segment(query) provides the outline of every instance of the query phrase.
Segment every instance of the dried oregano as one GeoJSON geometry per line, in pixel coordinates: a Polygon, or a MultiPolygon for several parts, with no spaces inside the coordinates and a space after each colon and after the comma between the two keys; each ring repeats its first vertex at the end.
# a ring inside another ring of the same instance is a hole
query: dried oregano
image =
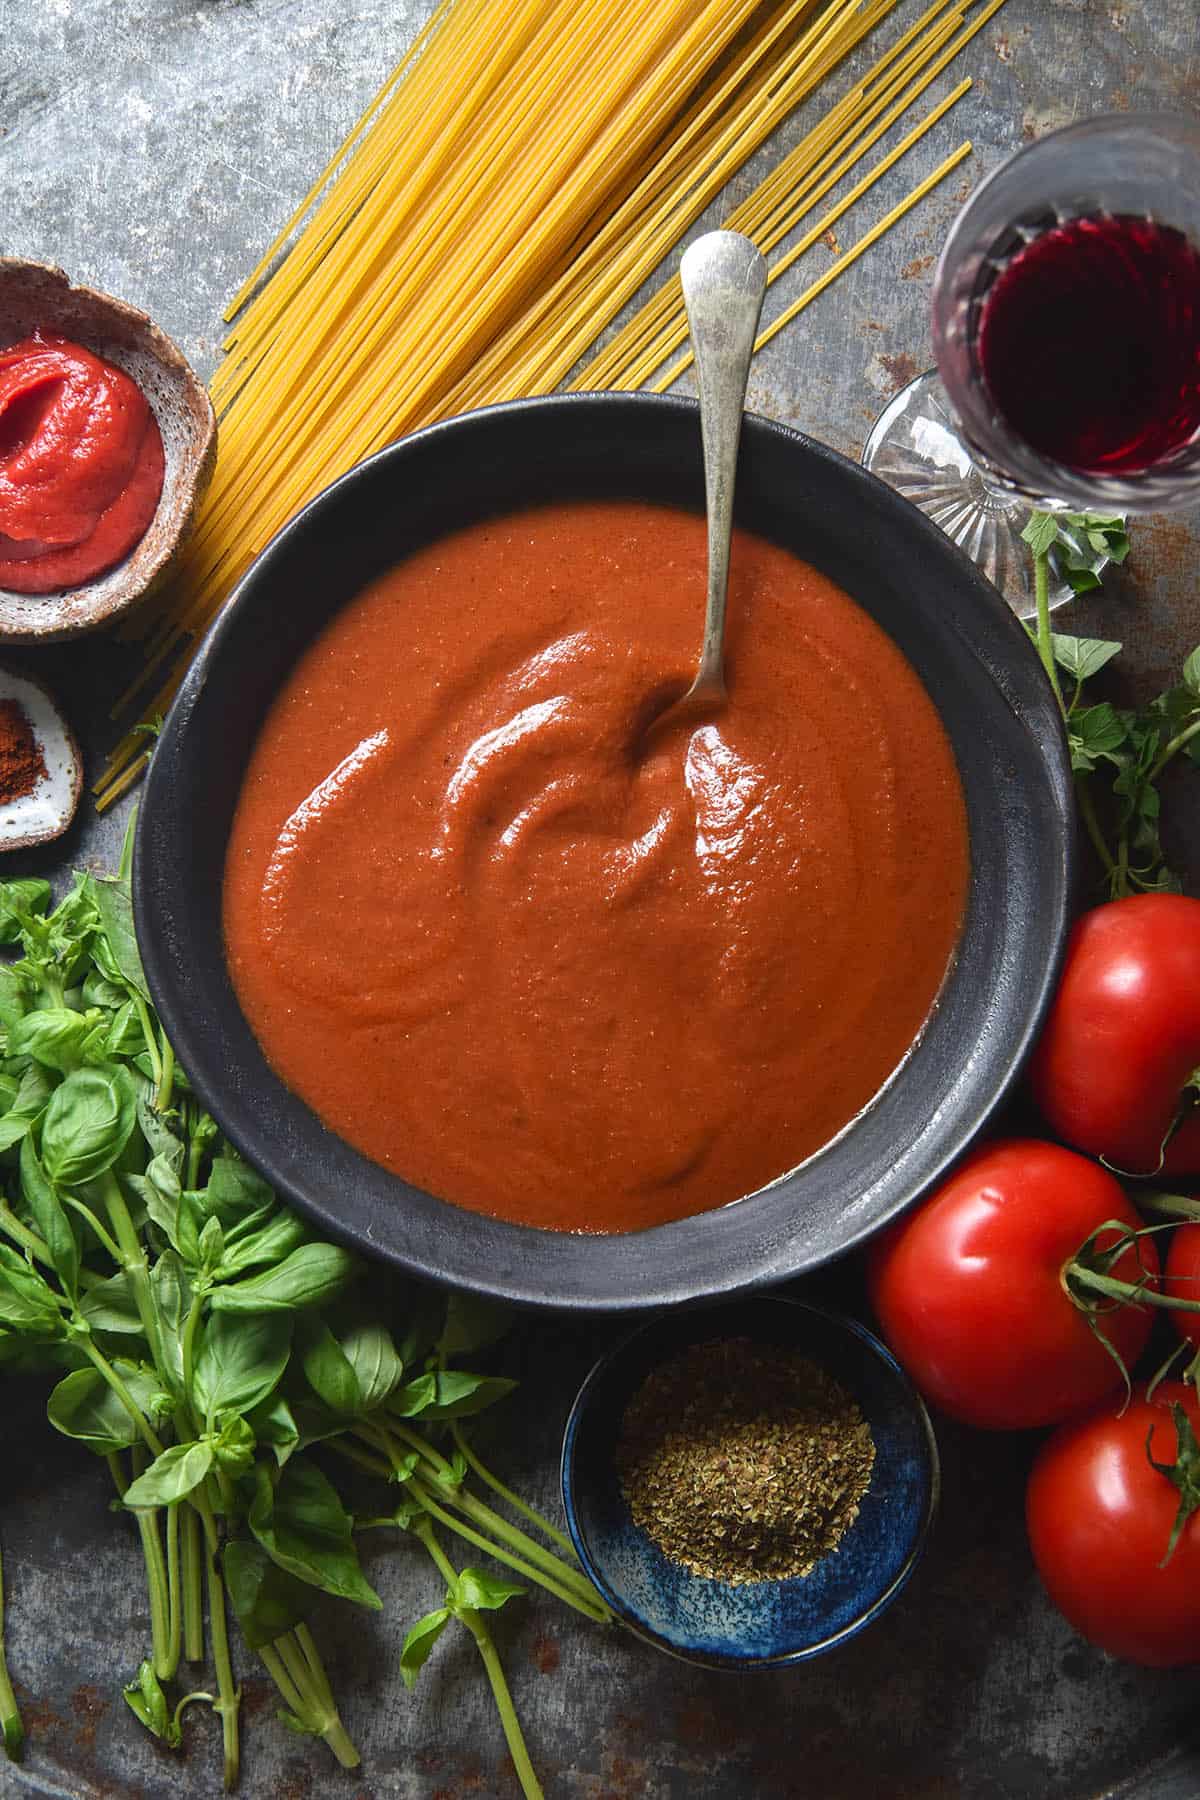
{"type": "Polygon", "coordinates": [[[870,1429],[852,1395],[813,1361],[787,1347],[737,1337],[692,1345],[650,1375],[626,1407],[617,1454],[618,1472],[633,1518],[666,1555],[699,1575],[736,1584],[806,1575],[836,1547],[855,1518],[870,1481],[875,1451],[870,1429]]]}

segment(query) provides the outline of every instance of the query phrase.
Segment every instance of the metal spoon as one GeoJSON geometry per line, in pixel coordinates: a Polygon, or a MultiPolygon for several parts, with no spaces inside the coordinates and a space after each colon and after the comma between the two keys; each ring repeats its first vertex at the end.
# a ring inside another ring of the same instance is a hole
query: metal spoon
{"type": "Polygon", "coordinates": [[[707,586],[705,627],[697,673],[691,687],[652,721],[652,735],[684,719],[718,711],[726,698],[723,655],[734,488],[742,417],[750,364],[766,286],[767,264],[749,239],[734,231],[715,231],[697,240],[683,255],[680,272],[699,389],[707,511],[707,586]]]}

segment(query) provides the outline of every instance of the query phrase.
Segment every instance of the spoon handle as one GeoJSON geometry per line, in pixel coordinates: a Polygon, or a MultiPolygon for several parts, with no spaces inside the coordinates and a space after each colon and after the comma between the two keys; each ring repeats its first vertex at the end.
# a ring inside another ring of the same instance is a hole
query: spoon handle
{"type": "Polygon", "coordinates": [[[695,689],[705,686],[723,692],[723,647],[734,488],[743,409],[751,358],[765,291],[767,271],[765,261],[748,238],[736,232],[718,231],[703,236],[689,247],[682,258],[680,274],[697,375],[701,414],[708,529],[708,569],[705,630],[695,689]]]}

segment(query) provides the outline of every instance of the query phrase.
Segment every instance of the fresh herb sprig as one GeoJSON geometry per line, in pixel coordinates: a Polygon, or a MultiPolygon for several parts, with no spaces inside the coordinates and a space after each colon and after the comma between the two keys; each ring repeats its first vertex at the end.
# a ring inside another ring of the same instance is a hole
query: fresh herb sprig
{"type": "Polygon", "coordinates": [[[1160,778],[1178,755],[1200,765],[1200,647],[1185,658],[1180,680],[1141,708],[1122,708],[1085,696],[1085,685],[1123,650],[1121,642],[1057,634],[1050,627],[1048,592],[1051,565],[1081,593],[1101,585],[1097,573],[1084,565],[1086,549],[1120,564],[1130,548],[1122,520],[1091,515],[1034,513],[1023,534],[1033,553],[1037,609],[1033,635],[1065,723],[1080,817],[1102,868],[1110,898],[1148,891],[1182,891],[1180,877],[1168,866],[1160,835],[1160,778]]]}
{"type": "MultiPolygon", "coordinates": [[[[238,1779],[241,1723],[228,1611],[276,1684],[290,1728],[323,1739],[345,1767],[359,1759],[343,1724],[308,1620],[321,1593],[374,1609],[382,1603],[362,1570],[356,1540],[366,1529],[396,1528],[424,1546],[444,1586],[445,1602],[409,1632],[399,1672],[410,1685],[443,1627],[457,1618],[477,1642],[525,1795],[541,1795],[485,1616],[537,1583],[597,1623],[611,1616],[558,1530],[508,1490],[469,1447],[461,1423],[509,1394],[512,1382],[455,1365],[501,1335],[507,1315],[494,1305],[380,1284],[343,1248],[320,1241],[225,1142],[195,1097],[155,1016],[137,953],[124,857],[116,881],[84,873],[56,907],[44,881],[0,883],[0,940],[21,954],[0,968],[0,1364],[51,1367],[59,1377],[46,1406],[51,1425],[106,1460],[122,1509],[135,1517],[146,1571],[151,1644],[124,1698],[139,1721],[170,1748],[181,1746],[187,1708],[207,1704],[222,1718],[225,1787],[238,1779]],[[400,1500],[356,1517],[331,1477],[344,1464],[387,1483],[400,1500]],[[450,1532],[522,1579],[452,1566],[441,1545],[450,1532]],[[206,1658],[215,1676],[209,1687],[179,1681],[181,1665],[206,1658]],[[476,1493],[473,1481],[520,1514],[535,1537],[476,1493]]],[[[6,1676],[0,1634],[0,1710],[10,1755],[19,1748],[19,1720],[6,1676]]]]}

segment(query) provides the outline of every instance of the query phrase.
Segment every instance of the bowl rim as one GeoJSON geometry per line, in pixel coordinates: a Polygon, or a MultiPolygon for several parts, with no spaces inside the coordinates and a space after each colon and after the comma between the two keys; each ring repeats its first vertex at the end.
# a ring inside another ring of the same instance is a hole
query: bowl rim
{"type": "Polygon", "coordinates": [[[253,1068],[232,1058],[228,1041],[204,1017],[227,1004],[248,1033],[231,991],[227,1002],[191,970],[177,923],[191,903],[183,870],[193,842],[185,821],[188,805],[203,806],[199,775],[188,767],[187,736],[196,711],[212,716],[204,692],[221,660],[234,656],[239,633],[270,586],[275,567],[305,552],[360,489],[389,480],[407,494],[423,462],[452,458],[454,467],[501,435],[571,429],[571,443],[640,430],[652,419],[658,443],[679,434],[700,453],[695,400],[638,393],[556,395],[505,403],[434,424],[383,449],[333,482],[280,530],[241,578],[186,673],[157,746],[139,808],[133,882],[139,941],[151,993],[180,1059],[229,1141],[290,1201],[328,1235],[414,1274],[512,1302],[578,1311],[620,1311],[751,1292],[821,1266],[859,1246],[942,1177],[992,1119],[1017,1081],[1054,993],[1071,912],[1076,840],[1066,748],[1051,690],[1027,636],[995,589],[932,522],[891,489],[840,453],[772,420],[746,415],[742,451],[792,458],[810,481],[837,481],[876,528],[891,532],[927,565],[942,568],[957,605],[971,607],[971,652],[1036,754],[1040,801],[1054,817],[1054,837],[1038,846],[1055,893],[1044,905],[1045,960],[1024,974],[1019,1029],[1009,1020],[988,1093],[972,1091],[949,1129],[943,1120],[941,1148],[898,1196],[894,1168],[874,1184],[890,1183],[888,1204],[846,1217],[834,1243],[812,1246],[781,1221],[779,1196],[853,1132],[747,1200],[633,1233],[596,1234],[548,1232],[458,1208],[407,1185],[345,1144],[284,1089],[254,1043],[253,1068]],[[286,1101],[303,1121],[265,1140],[251,1085],[281,1107],[286,1101]],[[337,1179],[316,1183],[297,1147],[303,1134],[306,1152],[337,1163],[337,1179]],[[383,1177],[388,1190],[387,1230],[361,1197],[383,1177]],[[978,648],[977,634],[990,644],[993,661],[978,648]],[[760,1210],[746,1225],[748,1205],[760,1210]]]}
{"type": "MultiPolygon", "coordinates": [[[[926,1480],[924,1502],[903,1562],[886,1587],[865,1610],[833,1634],[798,1649],[765,1656],[696,1651],[685,1648],[646,1623],[613,1588],[592,1553],[575,1505],[575,1474],[579,1436],[597,1388],[612,1370],[658,1330],[694,1315],[703,1318],[744,1308],[745,1300],[689,1303],[645,1319],[597,1358],[580,1385],[564,1427],[559,1467],[560,1491],[570,1537],[583,1568],[619,1621],[636,1637],[679,1661],[712,1669],[742,1671],[777,1668],[807,1661],[847,1643],[886,1611],[908,1583],[923,1557],[941,1498],[941,1460],[936,1435],[927,1406],[909,1376],[884,1342],[855,1316],[778,1292],[751,1297],[755,1307],[777,1307],[807,1314],[833,1330],[854,1337],[883,1364],[894,1377],[920,1430],[926,1480]]],[[[673,1350],[695,1342],[696,1336],[682,1335],[673,1350]]]]}

